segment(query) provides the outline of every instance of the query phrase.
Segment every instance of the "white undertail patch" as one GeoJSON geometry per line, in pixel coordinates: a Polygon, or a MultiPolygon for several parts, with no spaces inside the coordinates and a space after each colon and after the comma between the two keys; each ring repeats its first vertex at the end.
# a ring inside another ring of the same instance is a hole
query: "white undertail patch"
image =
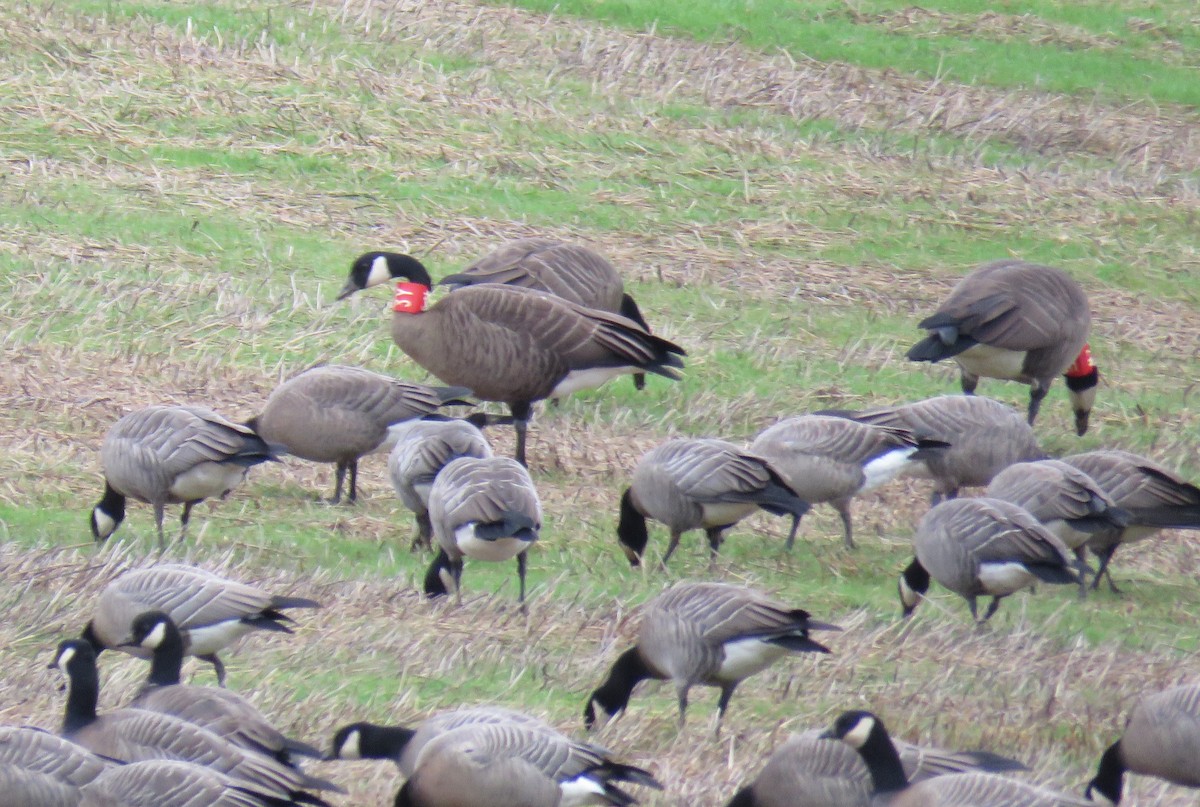
{"type": "Polygon", "coordinates": [[[865,483],[860,492],[868,491],[893,479],[909,464],[909,457],[917,451],[917,447],[905,446],[893,450],[868,462],[863,468],[865,483]]]}

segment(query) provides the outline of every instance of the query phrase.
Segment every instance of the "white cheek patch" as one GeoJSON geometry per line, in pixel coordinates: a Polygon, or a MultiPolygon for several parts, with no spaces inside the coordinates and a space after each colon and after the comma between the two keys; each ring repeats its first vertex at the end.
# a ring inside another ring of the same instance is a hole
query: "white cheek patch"
{"type": "Polygon", "coordinates": [[[355,760],[362,759],[361,746],[361,733],[357,730],[352,730],[346,737],[338,750],[338,757],[345,760],[355,760]]]}
{"type": "Polygon", "coordinates": [[[902,575],[899,580],[899,589],[901,601],[906,608],[914,608],[919,602],[922,597],[910,587],[905,578],[902,575]]]}
{"type": "Polygon", "coordinates": [[[873,718],[865,717],[859,719],[854,728],[843,736],[843,741],[857,749],[863,747],[867,741],[874,728],[875,722],[873,718]]]}
{"type": "Polygon", "coordinates": [[[366,281],[366,287],[370,287],[391,281],[391,274],[386,257],[379,255],[374,258],[366,281]]]}
{"type": "Polygon", "coordinates": [[[140,643],[142,647],[149,649],[154,649],[159,647],[165,639],[165,633],[166,627],[164,623],[158,622],[152,630],[143,639],[140,643]]]}
{"type": "Polygon", "coordinates": [[[92,512],[94,517],[98,534],[101,539],[109,537],[115,530],[117,525],[116,521],[103,511],[97,508],[92,512]]]}
{"type": "Polygon", "coordinates": [[[458,587],[453,576],[449,570],[444,569],[440,569],[438,573],[440,579],[445,589],[450,593],[454,593],[457,591],[458,587]]]}
{"type": "Polygon", "coordinates": [[[73,648],[67,648],[58,659],[58,666],[61,672],[65,675],[69,675],[68,670],[68,666],[75,656],[77,651],[73,648]]]}

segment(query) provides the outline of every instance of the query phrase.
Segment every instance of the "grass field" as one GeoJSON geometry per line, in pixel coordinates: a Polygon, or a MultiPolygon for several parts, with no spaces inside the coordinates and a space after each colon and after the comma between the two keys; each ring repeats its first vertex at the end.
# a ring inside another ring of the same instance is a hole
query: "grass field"
{"type": "MultiPolygon", "coordinates": [[[[178,558],[329,603],[288,640],[256,636],[227,658],[231,682],[291,730],[323,744],[336,726],[357,718],[406,723],[464,701],[500,701],[577,732],[584,701],[636,628],[636,606],[676,579],[710,576],[699,536],[687,537],[668,570],[630,569],[614,543],[617,498],[639,455],[671,434],[714,435],[742,441],[785,414],[913,399],[956,389],[953,372],[904,362],[918,320],[972,264],[1010,255],[1061,266],[1086,285],[1094,305],[1092,346],[1104,377],[1091,433],[1076,439],[1061,385],[1046,400],[1037,429],[1048,452],[1125,446],[1200,478],[1195,380],[1200,347],[1200,81],[1195,9],[1185,0],[1098,2],[781,2],[479,2],[133,3],[37,1],[0,5],[0,103],[7,112],[0,138],[0,582],[3,720],[54,727],[63,702],[45,665],[57,640],[80,629],[96,591],[120,569],[155,558],[153,515],[140,505],[108,546],[92,547],[85,520],[102,489],[97,452],[104,432],[120,414],[153,402],[198,402],[245,420],[280,380],[316,362],[335,361],[426,380],[387,337],[386,291],[332,303],[354,256],[370,248],[408,250],[442,276],[510,238],[544,234],[590,243],[618,265],[654,328],[690,350],[685,379],[635,392],[626,380],[539,411],[531,431],[531,466],[548,518],[530,562],[530,614],[516,611],[514,569],[467,565],[463,608],[425,603],[416,591],[428,559],[408,553],[411,519],[390,493],[382,457],[365,461],[358,507],[325,507],[333,470],[296,461],[257,470],[229,500],[199,507],[178,558]]],[[[973,629],[963,602],[941,591],[902,624],[894,586],[929,491],[918,483],[897,483],[855,504],[860,549],[844,551],[837,517],[821,506],[806,519],[796,551],[784,554],[782,521],[758,515],[732,531],[715,576],[759,586],[842,627],[829,658],[789,660],[746,682],[736,694],[720,741],[709,733],[715,692],[695,691],[690,724],[677,732],[673,690],[648,685],[598,740],[668,783],[650,805],[722,804],[789,731],[825,724],[843,708],[872,707],[904,738],[992,750],[1028,760],[1033,780],[1079,792],[1137,695],[1199,678],[1200,548],[1175,532],[1117,554],[1123,596],[1042,589],[1010,599],[987,629],[973,629]]],[[[352,791],[344,804],[389,804],[399,782],[389,766],[320,766],[352,791]]],[[[103,657],[104,705],[119,704],[145,673],[139,662],[103,657]]],[[[1192,805],[1194,794],[1135,778],[1126,804],[1192,805]]],[[[1027,389],[985,380],[980,391],[1024,407],[1027,389]]],[[[504,429],[492,435],[501,452],[512,448],[504,429]]],[[[652,559],[667,537],[652,533],[652,559]]]]}

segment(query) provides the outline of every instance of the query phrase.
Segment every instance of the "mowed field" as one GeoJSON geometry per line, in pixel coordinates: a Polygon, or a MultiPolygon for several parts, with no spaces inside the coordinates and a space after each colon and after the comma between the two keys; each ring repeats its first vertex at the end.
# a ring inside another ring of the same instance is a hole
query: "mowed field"
{"type": "MultiPolygon", "coordinates": [[[[206,404],[239,421],[254,416],[276,383],[318,362],[354,363],[411,380],[430,380],[390,342],[385,289],[333,302],[355,255],[382,247],[418,255],[437,277],[458,270],[505,239],[545,235],[589,243],[617,264],[654,329],[690,350],[682,382],[651,378],[641,394],[625,378],[535,414],[529,461],[547,516],[541,542],[531,551],[529,613],[517,610],[515,564],[466,564],[463,606],[424,602],[418,588],[429,558],[409,553],[412,519],[391,493],[382,456],[363,462],[357,506],[327,507],[333,470],[293,460],[257,469],[229,499],[196,508],[189,538],[166,555],[281,591],[321,599],[328,607],[302,616],[295,637],[253,636],[226,657],[232,687],[248,694],[291,733],[324,745],[337,725],[359,719],[410,724],[434,710],[482,701],[525,709],[577,734],[585,699],[635,633],[637,606],[676,579],[718,579],[756,585],[845,629],[827,639],[834,655],[788,658],[737,690],[719,740],[711,733],[716,691],[694,689],[689,724],[678,730],[673,687],[648,683],[597,740],[667,784],[647,805],[721,805],[790,731],[825,725],[846,707],[878,710],[899,737],[951,747],[981,747],[1028,761],[1030,780],[1080,792],[1138,695],[1200,678],[1200,545],[1178,531],[1118,552],[1112,569],[1124,595],[1046,587],[1008,599],[988,626],[975,629],[961,600],[940,590],[903,623],[894,585],[930,491],[922,482],[897,482],[855,503],[858,550],[844,550],[837,515],[818,505],[791,555],[783,551],[786,522],[759,514],[732,530],[713,573],[700,534],[687,536],[665,572],[656,563],[667,535],[653,525],[648,564],[632,570],[615,544],[617,500],[640,454],[673,434],[745,440],[784,415],[915,399],[958,389],[954,371],[906,363],[918,319],[975,263],[1008,255],[1060,266],[1082,282],[1093,300],[1092,350],[1104,376],[1090,433],[1077,439],[1061,383],[1047,397],[1036,430],[1050,454],[1113,446],[1145,453],[1198,480],[1200,321],[1200,45],[1195,7],[1187,0],[1051,3],[1022,2],[684,3],[529,3],[525,9],[478,2],[125,3],[35,0],[0,6],[0,600],[0,721],[55,728],[63,705],[56,674],[45,669],[57,640],[78,634],[97,591],[119,571],[158,557],[151,508],[133,503],[118,535],[95,548],[86,516],[104,488],[97,455],[104,432],[121,414],[154,402],[206,404]]],[[[400,781],[390,765],[324,763],[314,768],[351,790],[341,805],[389,805],[400,781]]],[[[140,661],[102,656],[102,707],[120,705],[146,673],[140,661]]],[[[1125,804],[1194,805],[1195,793],[1135,777],[1125,804]]],[[[984,380],[979,390],[1024,408],[1027,388],[984,380]]],[[[512,451],[509,429],[489,434],[500,452],[512,451]]],[[[188,662],[196,683],[213,684],[209,668],[188,662]]]]}

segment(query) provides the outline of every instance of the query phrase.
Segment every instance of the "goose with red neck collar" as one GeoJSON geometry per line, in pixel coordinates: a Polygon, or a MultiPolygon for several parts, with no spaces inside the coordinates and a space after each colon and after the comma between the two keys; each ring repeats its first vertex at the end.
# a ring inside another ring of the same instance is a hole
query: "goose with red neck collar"
{"type": "Polygon", "coordinates": [[[517,438],[516,459],[525,465],[526,432],[533,402],[549,398],[560,398],[579,390],[596,387],[619,375],[646,372],[676,380],[685,350],[665,339],[649,333],[636,322],[621,315],[587,308],[539,291],[495,283],[461,288],[430,306],[424,305],[432,281],[426,268],[412,256],[386,252],[368,252],[357,259],[337,299],[391,280],[397,281],[392,328],[393,340],[411,359],[445,383],[470,388],[478,399],[506,403],[512,413],[517,438]]]}

